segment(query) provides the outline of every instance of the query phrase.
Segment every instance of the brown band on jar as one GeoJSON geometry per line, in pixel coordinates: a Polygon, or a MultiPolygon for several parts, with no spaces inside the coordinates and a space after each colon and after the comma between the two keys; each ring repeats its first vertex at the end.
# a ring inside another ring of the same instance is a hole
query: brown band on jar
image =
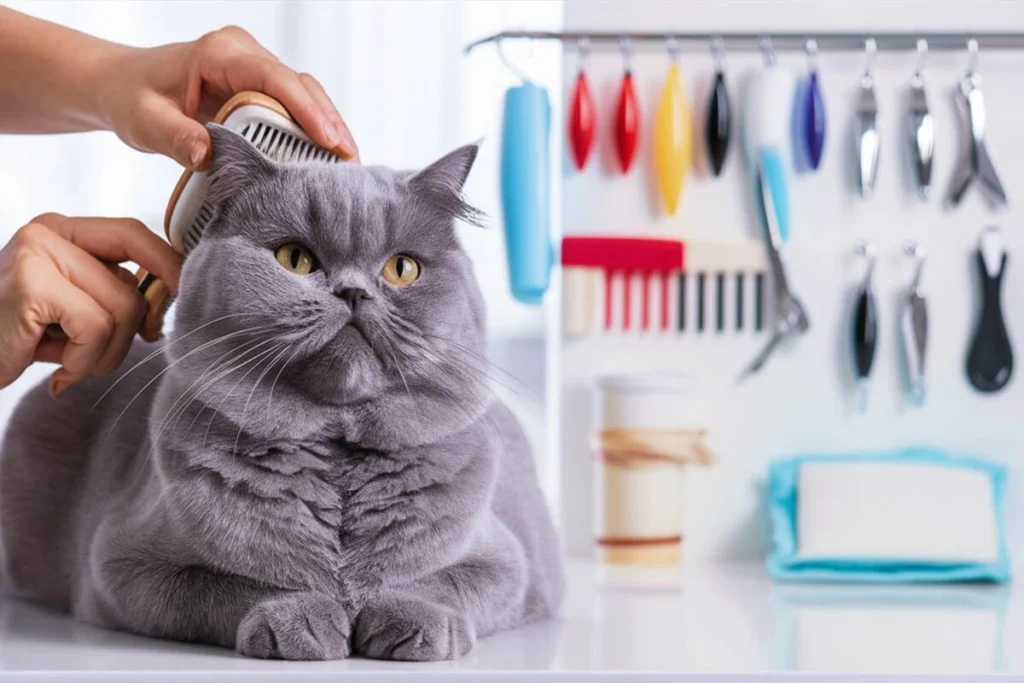
{"type": "Polygon", "coordinates": [[[663,545],[680,544],[683,540],[683,535],[675,535],[677,536],[624,538],[618,537],[603,537],[596,540],[597,545],[608,547],[625,547],[655,545],[663,545]]]}

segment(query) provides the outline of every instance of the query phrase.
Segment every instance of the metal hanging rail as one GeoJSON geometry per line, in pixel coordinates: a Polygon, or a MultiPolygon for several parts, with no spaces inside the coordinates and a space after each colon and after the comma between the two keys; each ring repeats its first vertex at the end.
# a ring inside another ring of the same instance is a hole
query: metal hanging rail
{"type": "Polygon", "coordinates": [[[866,41],[874,39],[878,50],[895,51],[914,51],[919,39],[926,39],[929,51],[966,51],[969,40],[976,40],[978,48],[987,50],[1024,49],[1024,32],[828,32],[677,32],[559,32],[511,30],[488,36],[468,44],[464,49],[467,54],[481,45],[516,40],[558,41],[571,43],[586,42],[589,48],[618,48],[624,40],[639,48],[664,49],[667,42],[674,41],[680,50],[706,50],[712,40],[720,40],[728,51],[755,51],[763,49],[767,39],[774,51],[804,50],[808,40],[815,39],[819,50],[840,51],[864,51],[866,41]]]}

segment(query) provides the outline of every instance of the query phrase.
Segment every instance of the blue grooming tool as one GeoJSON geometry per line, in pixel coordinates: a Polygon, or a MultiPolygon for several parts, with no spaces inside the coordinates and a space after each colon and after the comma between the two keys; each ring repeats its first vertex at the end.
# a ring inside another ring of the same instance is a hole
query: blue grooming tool
{"type": "Polygon", "coordinates": [[[549,215],[550,170],[549,156],[550,106],[546,90],[529,82],[508,89],[505,98],[501,166],[501,191],[511,292],[516,299],[527,304],[540,304],[550,283],[550,271],[553,260],[550,238],[549,215]]]}

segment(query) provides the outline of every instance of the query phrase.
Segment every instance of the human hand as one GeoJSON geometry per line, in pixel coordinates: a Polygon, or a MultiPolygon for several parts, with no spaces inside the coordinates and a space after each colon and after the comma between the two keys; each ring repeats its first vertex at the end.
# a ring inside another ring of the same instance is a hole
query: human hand
{"type": "Polygon", "coordinates": [[[70,218],[55,214],[43,214],[21,228],[0,252],[0,388],[12,383],[33,361],[54,362],[63,365],[51,376],[50,391],[55,396],[84,377],[112,372],[121,364],[146,312],[146,303],[137,288],[135,277],[118,263],[133,261],[165,281],[175,293],[183,257],[137,220],[122,218],[70,218]],[[46,331],[56,323],[65,333],[58,338],[46,331]]]}
{"type": "Polygon", "coordinates": [[[230,26],[205,35],[196,41],[167,45],[148,49],[112,46],[101,68],[102,77],[97,81],[104,91],[99,100],[105,122],[125,142],[138,150],[166,154],[187,168],[205,168],[209,159],[211,141],[204,126],[230,97],[239,92],[249,90],[262,92],[280,101],[308,135],[321,147],[338,151],[347,158],[358,159],[358,150],[350,131],[320,83],[308,73],[297,73],[282,63],[243,29],[230,26]]]}

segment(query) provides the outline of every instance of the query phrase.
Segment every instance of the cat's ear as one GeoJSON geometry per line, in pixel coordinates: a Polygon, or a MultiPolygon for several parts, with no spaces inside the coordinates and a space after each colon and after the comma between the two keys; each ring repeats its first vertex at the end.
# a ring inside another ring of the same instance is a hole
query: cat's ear
{"type": "Polygon", "coordinates": [[[206,127],[211,137],[212,145],[212,154],[210,168],[210,199],[215,202],[220,202],[233,196],[256,180],[272,176],[277,170],[274,164],[262,154],[249,142],[239,134],[219,124],[209,123],[206,127]]]}
{"type": "Polygon", "coordinates": [[[454,219],[459,219],[481,227],[484,217],[482,213],[467,203],[462,196],[462,190],[478,153],[479,144],[475,143],[463,146],[449,153],[414,175],[409,179],[409,186],[413,193],[454,219]]]}

